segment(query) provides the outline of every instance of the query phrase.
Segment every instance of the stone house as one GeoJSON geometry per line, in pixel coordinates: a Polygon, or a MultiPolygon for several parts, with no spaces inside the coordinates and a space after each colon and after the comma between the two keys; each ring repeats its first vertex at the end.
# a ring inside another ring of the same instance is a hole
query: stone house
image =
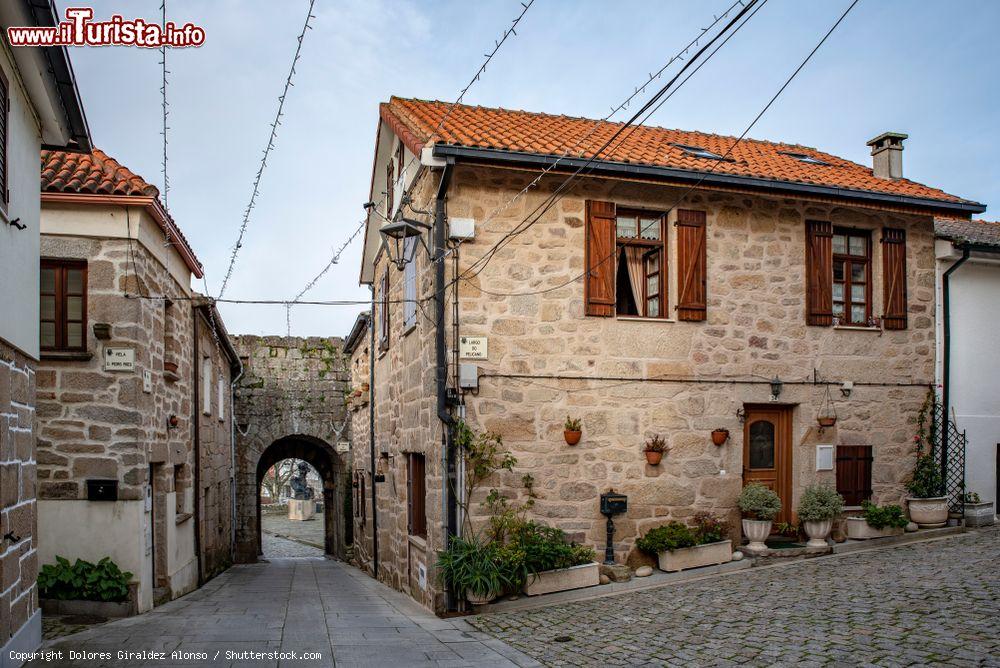
{"type": "MultiPolygon", "coordinates": [[[[967,217],[985,207],[902,177],[903,134],[886,133],[869,142],[874,164],[869,168],[810,147],[648,127],[624,130],[608,152],[594,153],[623,126],[569,117],[393,98],[380,109],[361,281],[373,290],[374,374],[370,407],[374,412],[375,467],[362,431],[354,430],[355,469],[365,471],[377,521],[379,577],[439,611],[452,603],[432,577],[434,554],[459,527],[460,461],[451,441],[451,423],[461,416],[475,429],[495,431],[518,460],[515,470],[488,483],[523,501],[522,475],[532,474],[536,499],[530,515],[602,550],[606,537],[598,496],[609,489],[628,495],[628,513],[615,520],[614,555],[627,560],[637,536],[654,526],[709,510],[738,525],[737,495],[751,479],[775,488],[784,502],[779,521],[791,522],[803,487],[817,481],[837,486],[853,507],[865,499],[899,503],[913,460],[914,420],[934,379],[934,216],[967,217]],[[658,434],[669,448],[659,467],[646,464],[642,445],[658,434]],[[568,415],[583,421],[583,441],[574,447],[563,442],[563,421],[568,415]],[[728,429],[728,441],[714,446],[711,431],[728,429]],[[821,428],[817,417],[836,416],[836,426],[821,428]]],[[[477,496],[468,508],[480,520],[483,512],[477,496]]],[[[360,371],[364,345],[353,352],[360,371]]]]}
{"type": "Polygon", "coordinates": [[[944,405],[948,406],[958,429],[965,434],[965,486],[968,491],[978,494],[983,501],[993,501],[995,511],[1000,497],[1000,401],[1000,355],[983,352],[995,349],[996,332],[1000,329],[1000,223],[981,220],[938,218],[935,222],[937,240],[938,346],[938,379],[944,405]]]}
{"type": "MultiPolygon", "coordinates": [[[[37,650],[41,643],[41,619],[36,582],[38,567],[37,507],[35,501],[35,383],[39,352],[38,306],[40,202],[37,179],[38,150],[44,145],[88,152],[92,142],[67,52],[64,48],[9,48],[6,38],[0,48],[0,668],[22,664],[11,653],[37,650]]],[[[57,21],[54,3],[16,0],[0,3],[0,33],[12,26],[54,26],[57,21]]]]}
{"type": "Polygon", "coordinates": [[[203,275],[193,250],[160,202],[157,189],[97,148],[87,155],[46,150],[41,153],[42,228],[40,302],[41,360],[37,375],[38,397],[39,563],[52,563],[57,555],[94,561],[109,555],[123,570],[132,571],[136,611],[148,611],[156,601],[181,596],[232,563],[233,525],[231,383],[241,366],[213,303],[192,290],[190,281],[203,275]]]}

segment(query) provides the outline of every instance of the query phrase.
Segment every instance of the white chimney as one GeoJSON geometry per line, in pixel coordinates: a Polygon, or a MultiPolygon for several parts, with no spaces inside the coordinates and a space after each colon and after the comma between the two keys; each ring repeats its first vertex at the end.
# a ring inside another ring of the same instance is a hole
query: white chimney
{"type": "Polygon", "coordinates": [[[902,161],[903,141],[909,137],[905,134],[894,132],[886,132],[866,142],[871,148],[871,154],[873,158],[873,172],[876,177],[888,179],[899,179],[903,177],[903,165],[902,161]]]}

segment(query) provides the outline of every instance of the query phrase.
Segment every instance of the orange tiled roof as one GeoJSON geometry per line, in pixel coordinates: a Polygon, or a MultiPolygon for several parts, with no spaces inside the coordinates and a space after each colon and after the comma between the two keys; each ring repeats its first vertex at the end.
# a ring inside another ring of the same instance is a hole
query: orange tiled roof
{"type": "MultiPolygon", "coordinates": [[[[679,145],[697,147],[725,156],[737,138],[699,132],[641,126],[623,134],[624,141],[601,154],[600,161],[635,164],[766,180],[781,183],[803,184],[956,203],[975,203],[907,179],[890,180],[876,177],[870,168],[812,148],[799,145],[744,139],[734,148],[726,161],[694,156],[679,145]],[[824,164],[805,162],[786,153],[799,154],[824,164]]],[[[381,117],[414,153],[429,143],[557,156],[569,153],[571,157],[590,158],[623,124],[581,118],[393,97],[380,106],[381,117]],[[447,117],[437,135],[434,131],[446,113],[447,117]]]]}
{"type": "Polygon", "coordinates": [[[938,237],[958,242],[966,242],[978,245],[1000,247],[1000,222],[996,222],[977,219],[972,220],[951,218],[935,218],[935,232],[938,237]]]}
{"type": "Polygon", "coordinates": [[[131,196],[151,201],[154,217],[159,225],[178,241],[175,246],[190,270],[198,279],[203,276],[202,267],[189,243],[166,210],[160,205],[158,189],[101,150],[94,148],[91,153],[80,153],[41,149],[41,193],[55,193],[81,195],[131,196]]]}

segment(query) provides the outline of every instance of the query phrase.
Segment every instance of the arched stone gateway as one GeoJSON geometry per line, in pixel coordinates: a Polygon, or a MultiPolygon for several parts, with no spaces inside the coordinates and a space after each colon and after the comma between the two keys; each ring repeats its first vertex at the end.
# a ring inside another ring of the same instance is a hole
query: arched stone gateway
{"type": "Polygon", "coordinates": [[[346,557],[344,509],[345,495],[350,495],[349,451],[345,447],[349,437],[344,400],[346,381],[341,339],[239,336],[233,341],[244,367],[244,374],[237,386],[234,408],[237,423],[236,444],[236,561],[244,563],[257,561],[261,553],[260,485],[265,472],[277,462],[290,458],[306,461],[317,471],[323,483],[323,493],[326,554],[340,558],[346,557]]]}

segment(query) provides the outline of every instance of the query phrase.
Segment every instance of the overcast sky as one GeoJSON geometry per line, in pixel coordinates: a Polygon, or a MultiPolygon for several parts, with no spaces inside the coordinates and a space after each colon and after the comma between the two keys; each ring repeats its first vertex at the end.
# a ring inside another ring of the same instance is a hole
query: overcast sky
{"type": "MultiPolygon", "coordinates": [[[[445,1],[369,0],[317,0],[314,27],[308,34],[285,113],[227,297],[254,299],[290,299],[317,273],[360,220],[369,185],[378,103],[392,95],[453,100],[521,8],[518,0],[445,1]]],[[[905,176],[967,198],[1000,205],[1000,132],[997,128],[1000,81],[1000,51],[994,46],[1000,1],[863,0],[749,136],[809,145],[864,164],[871,163],[865,141],[888,129],[908,133],[904,157],[905,176]]],[[[205,266],[211,293],[218,293],[308,4],[307,0],[203,2],[168,0],[168,19],[194,22],[207,30],[205,46],[168,53],[170,71],[169,208],[205,266]]],[[[601,118],[733,0],[537,0],[466,100],[470,103],[601,118]]],[[[845,8],[848,1],[771,0],[649,123],[662,126],[738,135],[845,8]]],[[[162,184],[159,53],[134,47],[70,49],[95,144],[158,187],[162,184]]],[[[357,285],[361,245],[358,239],[309,295],[313,299],[368,299],[368,290],[357,285]]],[[[346,335],[360,307],[302,307],[292,310],[293,335],[346,335]]],[[[285,317],[282,306],[222,305],[227,325],[232,333],[285,334],[285,317]]],[[[98,0],[93,3],[97,20],[115,13],[159,20],[159,0],[98,0]]]]}

